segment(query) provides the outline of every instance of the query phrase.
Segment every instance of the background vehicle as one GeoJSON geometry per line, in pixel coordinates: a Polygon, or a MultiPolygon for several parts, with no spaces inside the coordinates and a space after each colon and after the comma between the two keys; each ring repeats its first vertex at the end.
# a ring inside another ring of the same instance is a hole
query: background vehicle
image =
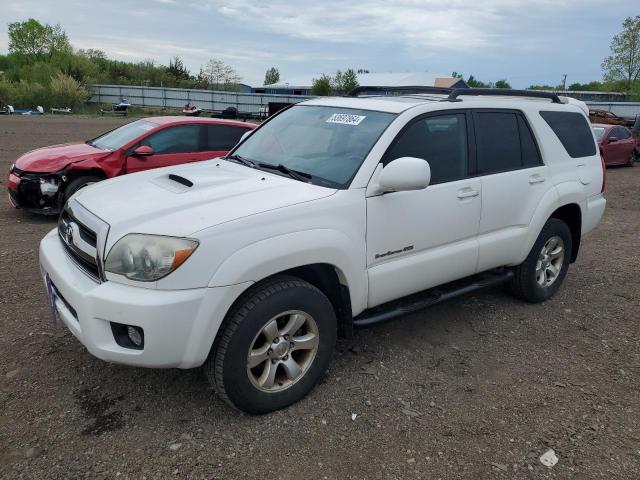
{"type": "Polygon", "coordinates": [[[638,147],[638,142],[627,128],[623,126],[602,124],[593,124],[592,128],[599,144],[600,151],[606,165],[622,165],[633,166],[638,159],[640,154],[640,150],[638,147]]]}
{"type": "Polygon", "coordinates": [[[626,125],[627,121],[623,118],[618,116],[613,113],[606,110],[596,109],[589,109],[589,115],[590,121],[595,124],[622,125],[626,125]]]}
{"type": "Polygon", "coordinates": [[[581,238],[598,224],[604,210],[604,168],[583,105],[550,93],[469,89],[459,90],[402,87],[402,95],[383,97],[323,98],[302,102],[270,118],[219,161],[163,169],[120,178],[81,191],[68,202],[57,227],[41,241],[40,263],[54,311],[91,353],[104,360],[140,366],[189,368],[203,365],[218,394],[230,404],[247,412],[262,413],[285,407],[307,395],[328,368],[337,335],[348,335],[354,327],[374,324],[491,285],[508,281],[514,294],[530,303],[548,300],[560,287],[572,262],[577,259],[581,238]]]}
{"type": "Polygon", "coordinates": [[[9,198],[13,206],[34,212],[52,215],[57,214],[67,198],[84,186],[115,176],[161,167],[215,158],[223,155],[238,142],[244,133],[255,128],[254,124],[213,119],[203,119],[179,117],[152,117],[135,121],[88,141],[58,145],[36,149],[21,156],[12,166],[8,175],[9,198]]]}

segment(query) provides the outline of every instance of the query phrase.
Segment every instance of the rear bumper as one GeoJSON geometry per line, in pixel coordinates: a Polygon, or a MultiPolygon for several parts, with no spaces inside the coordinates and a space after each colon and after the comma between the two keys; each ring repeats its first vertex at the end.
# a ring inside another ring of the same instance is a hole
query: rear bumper
{"type": "Polygon", "coordinates": [[[582,225],[582,235],[587,234],[597,226],[603,216],[606,206],[606,200],[602,194],[597,194],[587,199],[586,203],[586,207],[583,212],[582,225]]]}
{"type": "Polygon", "coordinates": [[[59,318],[91,354],[103,360],[116,363],[145,367],[166,367],[189,368],[199,366],[206,360],[218,330],[228,310],[237,297],[249,286],[251,282],[223,287],[180,290],[157,290],[124,285],[110,281],[98,283],[87,276],[68,258],[55,229],[42,240],[40,247],[40,262],[43,278],[48,274],[58,297],[55,306],[59,318]],[[116,342],[111,326],[111,322],[140,327],[144,332],[144,348],[140,350],[123,347],[116,342]]]}

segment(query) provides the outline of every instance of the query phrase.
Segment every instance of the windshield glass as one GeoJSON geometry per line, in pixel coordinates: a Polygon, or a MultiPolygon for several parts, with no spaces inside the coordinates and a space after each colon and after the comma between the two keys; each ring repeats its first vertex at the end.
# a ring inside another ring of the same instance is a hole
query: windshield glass
{"type": "Polygon", "coordinates": [[[143,120],[139,120],[118,128],[99,137],[93,140],[89,143],[97,148],[105,150],[115,150],[120,148],[133,140],[139,136],[157,127],[156,124],[143,120]]]}
{"type": "Polygon", "coordinates": [[[597,140],[601,140],[604,135],[605,131],[605,128],[601,127],[593,127],[593,130],[595,134],[597,140]]]}
{"type": "Polygon", "coordinates": [[[283,165],[289,169],[310,175],[312,183],[337,187],[348,184],[368,153],[385,129],[396,116],[393,114],[364,110],[322,106],[308,106],[300,105],[283,112],[257,130],[232,153],[254,163],[260,168],[260,163],[272,165],[283,165]]]}

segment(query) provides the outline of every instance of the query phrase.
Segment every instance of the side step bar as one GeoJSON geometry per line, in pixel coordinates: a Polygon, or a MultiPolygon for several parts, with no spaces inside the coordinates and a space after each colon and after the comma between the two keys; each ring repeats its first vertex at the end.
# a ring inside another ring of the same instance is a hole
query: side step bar
{"type": "Polygon", "coordinates": [[[473,276],[438,287],[420,292],[401,299],[389,302],[365,311],[353,319],[353,326],[358,327],[364,327],[388,321],[400,316],[412,313],[459,296],[503,283],[510,279],[513,275],[512,270],[503,270],[499,271],[492,271],[473,276]]]}

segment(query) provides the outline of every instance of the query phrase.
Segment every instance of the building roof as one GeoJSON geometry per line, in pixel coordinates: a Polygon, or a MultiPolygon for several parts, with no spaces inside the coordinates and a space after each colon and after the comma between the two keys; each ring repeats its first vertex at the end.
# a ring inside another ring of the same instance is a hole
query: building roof
{"type": "MultiPolygon", "coordinates": [[[[363,73],[357,74],[358,84],[361,86],[426,86],[450,87],[459,82],[464,80],[446,75],[423,72],[407,72],[405,73],[363,73]]],[[[264,88],[287,89],[311,89],[314,79],[320,78],[321,74],[314,75],[300,75],[295,77],[291,77],[275,84],[265,86],[264,88]]]]}

